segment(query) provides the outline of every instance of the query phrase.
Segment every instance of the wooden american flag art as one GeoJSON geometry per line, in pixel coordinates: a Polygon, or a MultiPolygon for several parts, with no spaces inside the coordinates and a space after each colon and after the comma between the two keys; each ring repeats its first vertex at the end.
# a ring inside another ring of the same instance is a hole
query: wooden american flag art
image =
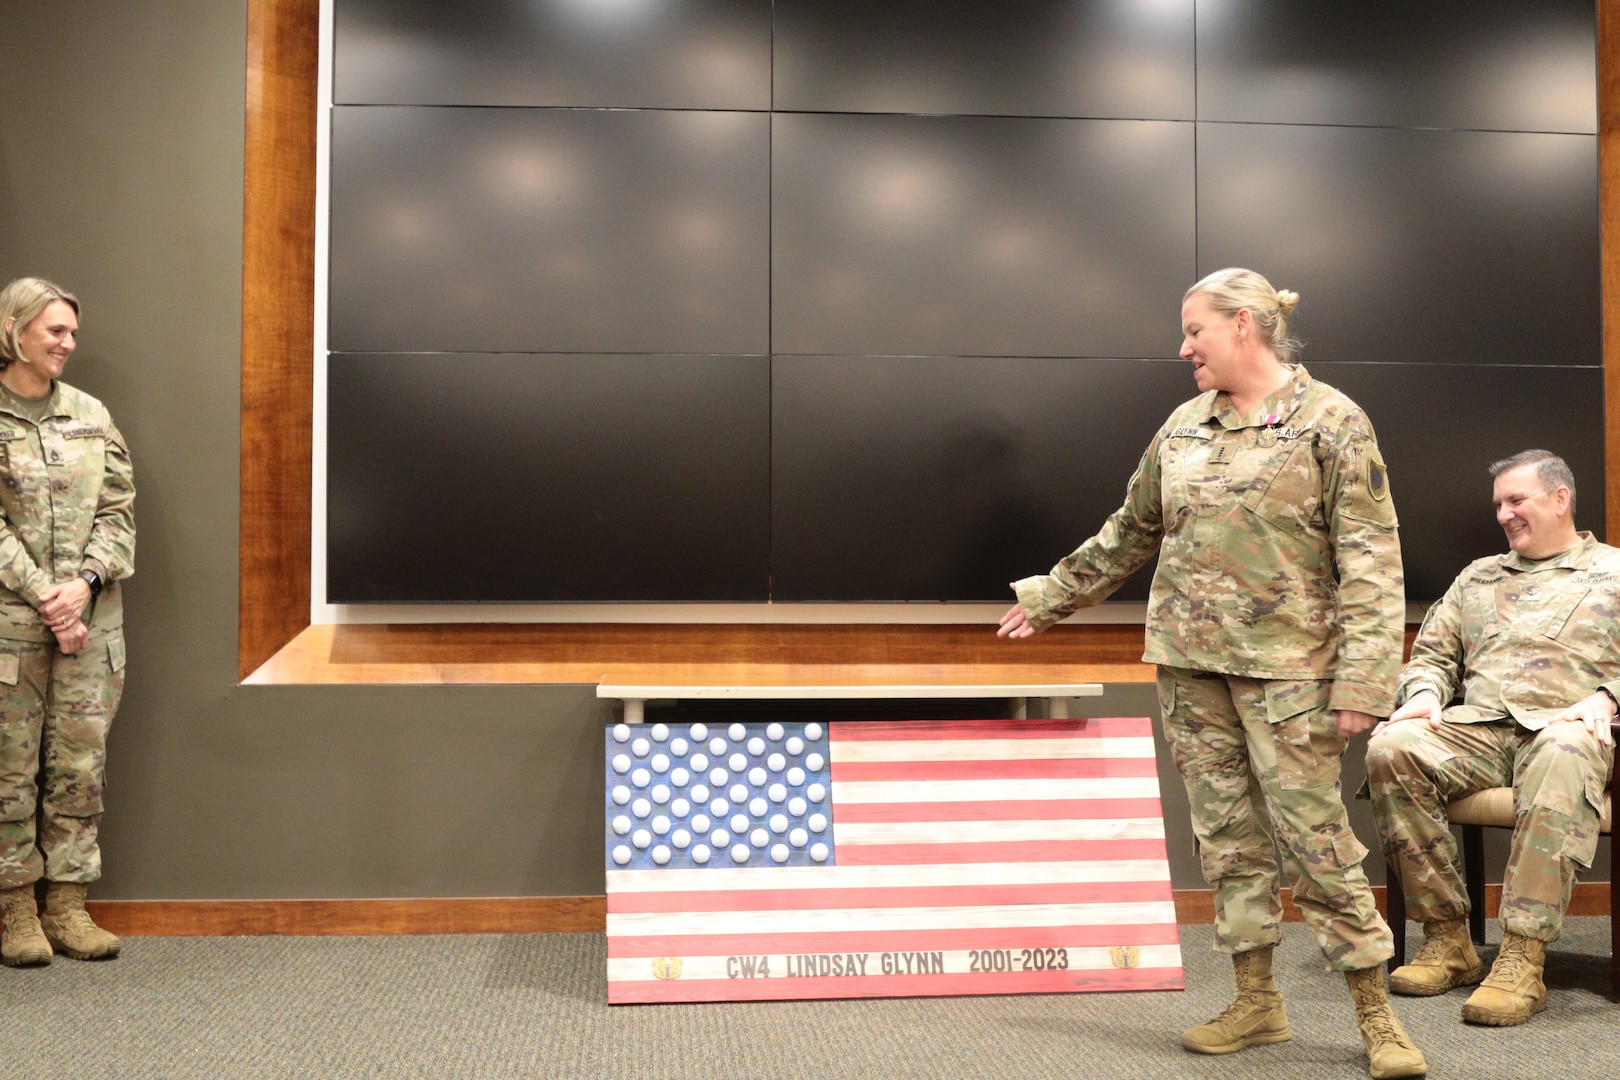
{"type": "Polygon", "coordinates": [[[988,994],[1174,989],[1184,987],[1149,719],[1111,719],[652,725],[618,725],[607,732],[606,822],[608,1001],[615,1003],[988,994]]]}

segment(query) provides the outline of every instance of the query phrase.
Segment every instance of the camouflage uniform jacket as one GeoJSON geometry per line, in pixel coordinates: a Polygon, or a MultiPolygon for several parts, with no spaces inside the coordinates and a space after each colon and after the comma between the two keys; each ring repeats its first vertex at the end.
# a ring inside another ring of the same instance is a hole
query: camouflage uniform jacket
{"type": "Polygon", "coordinates": [[[1598,542],[1587,532],[1573,548],[1545,560],[1527,560],[1512,552],[1471,562],[1427,613],[1397,687],[1398,703],[1428,688],[1446,705],[1461,693],[1462,703],[1444,708],[1443,719],[1460,724],[1512,719],[1528,730],[1538,730],[1563,709],[1602,687],[1620,696],[1620,550],[1598,542]]]}
{"type": "Polygon", "coordinates": [[[126,445],[105,407],[96,399],[57,380],[50,414],[37,425],[0,403],[0,639],[47,642],[55,640],[35,609],[45,588],[74,578],[87,566],[97,571],[105,586],[86,614],[85,622],[92,632],[122,626],[122,604],[118,582],[132,573],[135,541],[132,470],[126,445]]]}
{"type": "Polygon", "coordinates": [[[1404,585],[1395,511],[1371,423],[1355,403],[1295,365],[1290,382],[1242,417],[1224,392],[1210,391],[1179,407],[1153,438],[1128,485],[1125,502],[1094,536],[1045,575],[1015,583],[1023,613],[1037,631],[1105,598],[1162,546],[1147,613],[1145,662],[1264,679],[1334,680],[1329,707],[1389,715],[1402,649],[1404,585]]]}

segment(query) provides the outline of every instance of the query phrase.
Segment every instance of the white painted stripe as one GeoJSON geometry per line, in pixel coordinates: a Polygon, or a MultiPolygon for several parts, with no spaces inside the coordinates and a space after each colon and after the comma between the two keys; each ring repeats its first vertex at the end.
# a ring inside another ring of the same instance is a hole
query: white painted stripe
{"type": "Polygon", "coordinates": [[[941,739],[936,741],[844,738],[833,740],[830,746],[830,758],[835,763],[931,761],[980,761],[1046,759],[1155,759],[1154,742],[1151,736],[1131,737],[1010,739],[941,739]]]}
{"type": "Polygon", "coordinates": [[[657,936],[720,935],[865,931],[884,931],[1133,924],[1167,924],[1176,922],[1173,902],[1125,903],[894,908],[847,908],[827,910],[735,911],[676,913],[631,913],[607,915],[607,935],[657,936]]]}
{"type": "Polygon", "coordinates": [[[1168,862],[1161,860],[1109,860],[1032,863],[1019,862],[885,866],[784,867],[640,870],[608,870],[607,879],[608,893],[667,893],[697,891],[764,891],[788,889],[843,889],[889,887],[1003,884],[1010,885],[1075,884],[1170,880],[1168,862]]]}
{"type": "Polygon", "coordinates": [[[1160,794],[1157,776],[1047,779],[896,781],[835,781],[832,785],[833,803],[940,803],[1013,800],[1046,800],[1124,798],[1158,798],[1160,794]]]}
{"type": "MultiPolygon", "coordinates": [[[[1104,971],[1116,969],[1115,956],[1108,947],[1071,947],[1031,950],[1032,963],[1053,963],[1053,968],[1021,967],[1024,958],[1022,949],[984,950],[945,950],[939,953],[940,971],[934,970],[934,951],[839,953],[840,957],[856,956],[856,971],[871,976],[967,975],[1042,972],[1049,970],[1104,971]]],[[[800,953],[745,957],[714,955],[680,957],[680,980],[742,979],[744,970],[753,973],[748,978],[790,978],[819,973],[819,966],[811,969],[800,953]]],[[[628,957],[607,960],[607,980],[616,983],[660,981],[654,971],[657,962],[668,975],[671,969],[666,958],[628,957]]],[[[1178,945],[1137,945],[1131,968],[1178,968],[1183,965],[1178,945]]]]}
{"type": "Polygon", "coordinates": [[[1165,836],[1162,818],[1043,820],[1003,820],[952,822],[834,824],[835,851],[839,846],[869,844],[929,844],[954,845],[984,842],[1047,841],[1055,842],[1130,839],[1157,839],[1165,836]]]}

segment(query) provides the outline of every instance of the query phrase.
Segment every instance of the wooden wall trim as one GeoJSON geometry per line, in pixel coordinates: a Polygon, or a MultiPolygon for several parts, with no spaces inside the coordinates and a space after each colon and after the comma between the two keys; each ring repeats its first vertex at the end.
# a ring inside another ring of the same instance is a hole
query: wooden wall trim
{"type": "Polygon", "coordinates": [[[529,624],[311,625],[248,679],[251,684],[355,684],[454,683],[728,685],[869,685],[1121,683],[1153,682],[1155,668],[1142,662],[1142,627],[1132,624],[1085,624],[1056,627],[1037,637],[1014,642],[996,638],[990,625],[791,625],[529,624]]]}
{"type": "Polygon", "coordinates": [[[602,896],[579,897],[433,898],[405,899],[93,901],[86,906],[94,919],[107,930],[123,936],[202,936],[269,935],[284,936],[603,932],[607,904],[602,896]]]}
{"type": "Polygon", "coordinates": [[[1620,543],[1620,0],[1597,0],[1597,43],[1600,197],[1600,239],[1605,435],[1605,539],[1611,544],[1620,543]]]}
{"type": "Polygon", "coordinates": [[[319,22],[320,0],[248,0],[244,192],[239,609],[239,680],[246,677],[309,624],[312,468],[314,251],[319,22]]]}
{"type": "MultiPolygon", "coordinates": [[[[94,920],[112,932],[124,936],[207,936],[262,935],[291,936],[605,932],[606,900],[600,896],[577,897],[423,898],[416,899],[91,901],[87,906],[94,920]]],[[[1174,891],[1176,922],[1184,926],[1213,923],[1213,892],[1202,889],[1174,891]]],[[[1610,887],[1607,882],[1578,883],[1567,914],[1574,916],[1604,916],[1610,913],[1610,887]]],[[[1501,885],[1487,885],[1487,917],[1495,918],[1500,900],[1501,885]]],[[[1283,890],[1285,922],[1303,920],[1288,891],[1283,890]]],[[[1387,910],[1385,888],[1373,888],[1380,911],[1387,910]]]]}

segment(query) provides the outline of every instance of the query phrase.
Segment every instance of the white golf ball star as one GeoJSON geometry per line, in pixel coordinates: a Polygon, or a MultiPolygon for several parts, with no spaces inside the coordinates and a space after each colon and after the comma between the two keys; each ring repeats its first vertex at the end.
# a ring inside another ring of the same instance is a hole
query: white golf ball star
{"type": "Polygon", "coordinates": [[[630,739],[631,733],[631,729],[627,724],[619,723],[614,726],[612,730],[612,736],[616,742],[624,743],[630,739]]]}

